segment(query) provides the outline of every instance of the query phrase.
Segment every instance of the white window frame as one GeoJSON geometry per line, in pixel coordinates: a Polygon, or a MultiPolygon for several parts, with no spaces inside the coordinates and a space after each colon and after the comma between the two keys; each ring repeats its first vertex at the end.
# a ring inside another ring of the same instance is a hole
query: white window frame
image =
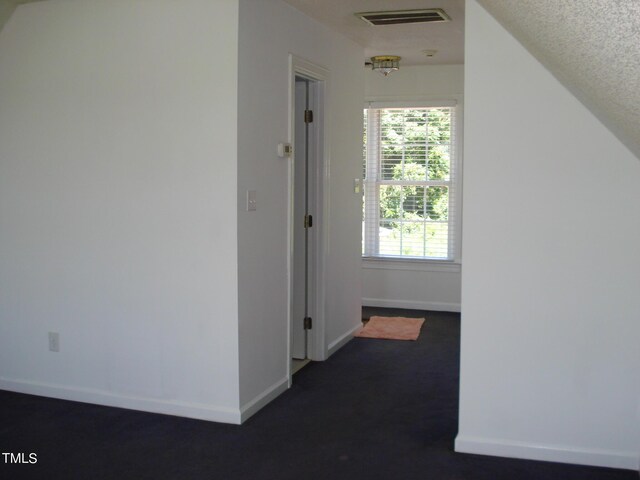
{"type": "MultiPolygon", "coordinates": [[[[363,261],[372,267],[383,268],[386,263],[392,268],[394,263],[400,268],[411,263],[425,266],[420,268],[429,269],[433,267],[449,265],[458,270],[461,263],[462,205],[462,147],[463,125],[463,103],[461,95],[423,99],[416,100],[406,99],[399,100],[371,99],[365,103],[364,109],[423,108],[455,107],[455,118],[452,129],[453,141],[451,145],[452,150],[451,163],[452,179],[450,195],[450,200],[454,207],[453,215],[450,216],[450,232],[454,232],[449,238],[450,243],[449,248],[451,254],[450,258],[444,259],[425,257],[389,256],[375,254],[378,250],[378,236],[374,235],[365,241],[366,250],[363,254],[363,261]]],[[[369,198],[363,199],[365,203],[367,225],[364,229],[363,235],[370,234],[379,227],[371,224],[379,222],[378,188],[371,188],[377,185],[377,168],[366,164],[365,193],[369,198]]],[[[367,141],[371,142],[371,136],[367,135],[367,141]]],[[[367,150],[371,150],[372,144],[368,144],[367,150]]],[[[366,128],[370,131],[370,125],[366,128]]]]}

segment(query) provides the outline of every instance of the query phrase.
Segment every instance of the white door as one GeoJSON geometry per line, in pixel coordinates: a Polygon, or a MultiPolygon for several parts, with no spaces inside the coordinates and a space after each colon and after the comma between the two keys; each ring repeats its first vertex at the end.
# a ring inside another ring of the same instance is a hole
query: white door
{"type": "Polygon", "coordinates": [[[308,359],[308,330],[314,303],[313,290],[313,237],[311,233],[314,206],[315,164],[314,131],[310,111],[313,111],[314,81],[300,76],[295,77],[295,87],[294,126],[295,130],[294,149],[294,181],[293,262],[292,355],[294,359],[308,359]]]}

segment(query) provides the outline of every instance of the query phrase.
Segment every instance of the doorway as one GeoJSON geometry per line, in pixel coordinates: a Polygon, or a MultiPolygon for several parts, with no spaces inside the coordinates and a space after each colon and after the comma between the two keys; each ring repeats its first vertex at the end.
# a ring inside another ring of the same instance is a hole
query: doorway
{"type": "Polygon", "coordinates": [[[291,71],[292,75],[290,121],[290,138],[293,144],[290,177],[290,212],[289,321],[289,383],[293,374],[311,360],[325,360],[323,304],[324,293],[323,282],[324,248],[323,230],[325,169],[323,120],[326,73],[320,68],[292,56],[291,71]]]}
{"type": "Polygon", "coordinates": [[[312,127],[314,110],[313,99],[315,84],[311,79],[296,75],[295,80],[295,121],[294,156],[294,186],[293,225],[294,229],[293,250],[293,311],[291,355],[293,363],[293,374],[307,362],[309,351],[309,331],[312,327],[313,319],[312,314],[314,299],[312,288],[313,276],[313,237],[310,232],[313,227],[313,220],[315,211],[313,187],[315,183],[314,166],[316,162],[314,130],[312,127]]]}

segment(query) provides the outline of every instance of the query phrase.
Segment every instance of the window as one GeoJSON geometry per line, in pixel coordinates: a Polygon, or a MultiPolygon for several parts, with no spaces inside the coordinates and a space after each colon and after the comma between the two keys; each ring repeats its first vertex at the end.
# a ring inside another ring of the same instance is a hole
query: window
{"type": "Polygon", "coordinates": [[[364,147],[364,191],[363,256],[370,257],[416,258],[439,260],[457,260],[456,234],[457,230],[456,148],[455,135],[456,128],[455,105],[433,107],[369,108],[365,110],[364,147]]]}

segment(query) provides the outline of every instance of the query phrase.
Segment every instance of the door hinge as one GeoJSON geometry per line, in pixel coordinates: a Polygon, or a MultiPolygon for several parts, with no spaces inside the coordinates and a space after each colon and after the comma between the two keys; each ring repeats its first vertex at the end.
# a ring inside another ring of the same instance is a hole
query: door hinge
{"type": "Polygon", "coordinates": [[[310,317],[305,317],[304,320],[304,330],[308,330],[312,329],[312,318],[310,317]]]}
{"type": "Polygon", "coordinates": [[[311,110],[305,110],[304,113],[304,119],[305,123],[310,124],[308,123],[313,123],[313,111],[311,110]]]}
{"type": "Polygon", "coordinates": [[[312,215],[305,215],[304,222],[304,228],[307,229],[312,227],[313,225],[313,219],[312,215]]]}

